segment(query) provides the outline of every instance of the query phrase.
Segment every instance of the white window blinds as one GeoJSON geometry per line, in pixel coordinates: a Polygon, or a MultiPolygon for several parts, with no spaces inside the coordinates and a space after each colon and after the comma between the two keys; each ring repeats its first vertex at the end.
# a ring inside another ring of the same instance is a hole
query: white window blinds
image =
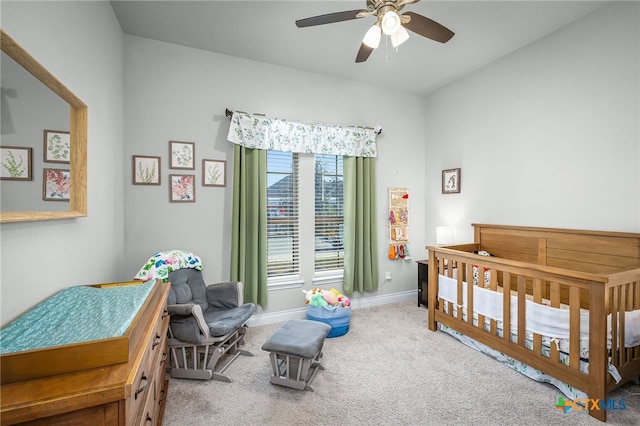
{"type": "Polygon", "coordinates": [[[316,273],[343,269],[344,259],[343,204],[343,177],[342,156],[315,154],[315,256],[314,261],[316,273]]]}
{"type": "Polygon", "coordinates": [[[269,280],[284,278],[299,277],[300,273],[299,233],[298,164],[297,154],[289,152],[269,151],[267,155],[267,275],[269,280]]]}

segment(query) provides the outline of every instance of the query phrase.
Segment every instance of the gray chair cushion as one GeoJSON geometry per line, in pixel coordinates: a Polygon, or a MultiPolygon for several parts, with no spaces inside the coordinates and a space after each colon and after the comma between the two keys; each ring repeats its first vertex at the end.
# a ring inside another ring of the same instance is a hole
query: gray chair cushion
{"type": "MultiPolygon", "coordinates": [[[[197,304],[201,306],[204,318],[208,326],[212,337],[221,337],[240,328],[255,312],[256,306],[252,303],[247,303],[236,307],[238,298],[237,291],[237,283],[233,282],[206,286],[201,271],[193,269],[179,269],[168,274],[171,287],[168,297],[168,305],[181,304],[197,304]]],[[[196,320],[192,315],[171,315],[171,327],[174,338],[183,341],[193,343],[203,343],[203,337],[200,333],[196,320]]]]}
{"type": "Polygon", "coordinates": [[[255,312],[255,305],[248,303],[235,308],[220,311],[210,310],[204,313],[205,320],[209,326],[210,334],[215,337],[224,335],[235,330],[244,324],[255,312]]]}
{"type": "Polygon", "coordinates": [[[171,288],[168,297],[168,304],[199,304],[205,313],[209,307],[206,295],[206,286],[201,271],[189,268],[185,268],[168,273],[168,279],[171,283],[171,288]]]}

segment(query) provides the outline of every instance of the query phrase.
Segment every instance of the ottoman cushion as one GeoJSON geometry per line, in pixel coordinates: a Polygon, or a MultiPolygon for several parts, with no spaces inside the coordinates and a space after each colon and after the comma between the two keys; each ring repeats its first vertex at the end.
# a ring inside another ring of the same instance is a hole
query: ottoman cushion
{"type": "Polygon", "coordinates": [[[301,357],[310,359],[315,357],[322,347],[326,337],[331,330],[331,326],[320,322],[298,319],[286,321],[264,344],[261,348],[266,351],[301,357]]]}

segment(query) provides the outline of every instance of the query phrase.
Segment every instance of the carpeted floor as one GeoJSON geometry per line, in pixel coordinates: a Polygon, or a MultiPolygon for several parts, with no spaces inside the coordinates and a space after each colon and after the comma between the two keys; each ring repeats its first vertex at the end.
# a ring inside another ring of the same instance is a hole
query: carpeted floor
{"type": "MultiPolygon", "coordinates": [[[[245,348],[253,353],[254,357],[241,357],[225,371],[233,379],[232,383],[170,379],[164,424],[169,426],[206,425],[521,425],[602,425],[585,411],[562,412],[554,407],[562,394],[553,386],[537,382],[462,344],[443,332],[430,332],[427,328],[427,309],[409,301],[353,310],[350,331],[346,335],[325,340],[323,361],[326,370],[319,371],[313,383],[314,392],[300,391],[270,384],[271,369],[267,352],[261,350],[262,343],[282,324],[273,324],[248,329],[245,348]]],[[[632,382],[609,397],[617,400],[624,398],[626,410],[608,411],[608,425],[640,425],[640,385],[632,382]]]]}

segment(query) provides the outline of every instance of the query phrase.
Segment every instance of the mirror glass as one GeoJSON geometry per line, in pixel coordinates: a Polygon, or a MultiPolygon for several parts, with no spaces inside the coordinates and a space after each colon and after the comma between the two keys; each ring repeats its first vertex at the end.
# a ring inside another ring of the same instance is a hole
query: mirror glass
{"type": "Polygon", "coordinates": [[[0,188],[0,222],[16,222],[86,217],[86,181],[87,107],[33,57],[21,47],[8,35],[0,29],[2,54],[1,61],[2,87],[1,91],[2,135],[0,169],[1,173],[0,188]]]}

